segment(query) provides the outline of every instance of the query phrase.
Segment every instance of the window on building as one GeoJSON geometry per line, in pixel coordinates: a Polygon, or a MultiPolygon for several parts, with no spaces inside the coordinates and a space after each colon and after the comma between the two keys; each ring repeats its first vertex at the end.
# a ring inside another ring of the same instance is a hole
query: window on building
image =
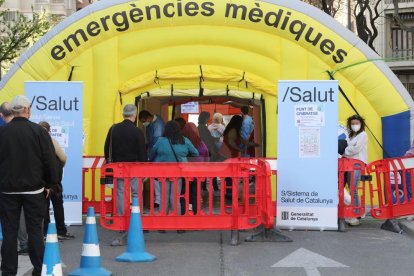
{"type": "Polygon", "coordinates": [[[413,38],[413,33],[405,31],[398,27],[394,27],[393,29],[392,27],[392,48],[393,58],[397,58],[406,60],[413,59],[413,47],[414,43],[413,38]]]}
{"type": "MultiPolygon", "coordinates": [[[[398,0],[398,3],[409,3],[414,2],[414,0],[398,0]]],[[[393,4],[393,0],[385,0],[385,4],[393,4]]]]}
{"type": "Polygon", "coordinates": [[[414,83],[405,83],[404,85],[409,93],[414,100],[414,83]]]}
{"type": "Polygon", "coordinates": [[[414,71],[412,70],[407,70],[403,71],[394,71],[401,82],[406,88],[409,93],[414,100],[414,71]]]}
{"type": "Polygon", "coordinates": [[[15,11],[6,11],[3,16],[4,20],[7,21],[16,21],[18,18],[18,13],[15,11]]]}
{"type": "MultiPolygon", "coordinates": [[[[410,60],[414,59],[414,36],[412,32],[408,32],[404,30],[399,26],[391,26],[392,53],[392,57],[395,58],[405,60],[410,60]]],[[[406,26],[410,27],[414,27],[414,13],[403,13],[399,15],[404,22],[406,26]]]]}

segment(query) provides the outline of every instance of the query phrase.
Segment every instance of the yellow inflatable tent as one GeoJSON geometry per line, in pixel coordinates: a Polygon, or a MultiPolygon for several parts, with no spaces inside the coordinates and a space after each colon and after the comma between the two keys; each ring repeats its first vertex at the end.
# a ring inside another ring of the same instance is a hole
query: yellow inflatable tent
{"type": "Polygon", "coordinates": [[[349,102],[343,96],[340,103],[340,124],[353,112],[350,103],[365,117],[371,130],[369,148],[370,160],[382,158],[383,152],[379,144],[383,144],[390,155],[399,155],[409,146],[410,132],[410,111],[413,107],[413,102],[408,93],[396,77],[379,57],[352,33],[321,11],[300,1],[271,0],[267,1],[232,0],[147,0],[137,1],[109,0],[98,2],[70,16],[49,32],[23,55],[0,83],[0,102],[11,99],[15,95],[24,93],[24,81],[84,81],[84,128],[85,138],[84,155],[102,155],[105,136],[110,125],[121,119],[122,104],[134,103],[137,99],[179,97],[214,97],[223,96],[250,100],[261,105],[265,147],[264,156],[277,157],[277,80],[337,79],[349,102]]]}

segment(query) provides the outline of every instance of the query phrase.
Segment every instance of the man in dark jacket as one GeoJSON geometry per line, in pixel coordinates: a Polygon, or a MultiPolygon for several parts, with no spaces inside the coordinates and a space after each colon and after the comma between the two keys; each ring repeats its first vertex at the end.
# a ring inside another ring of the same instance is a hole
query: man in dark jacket
{"type": "Polygon", "coordinates": [[[143,162],[147,161],[147,155],[144,136],[142,131],[135,126],[137,112],[137,108],[131,104],[127,104],[123,109],[123,115],[124,119],[123,122],[113,125],[109,130],[106,138],[104,151],[106,160],[108,160],[110,151],[111,137],[112,135],[112,162],[143,162]]]}
{"type": "MultiPolygon", "coordinates": [[[[145,141],[143,133],[140,129],[135,126],[135,123],[137,115],[137,107],[131,104],[124,105],[123,113],[124,121],[114,125],[109,129],[105,143],[104,151],[106,160],[110,162],[147,162],[147,155],[145,141]]],[[[124,214],[124,179],[117,178],[117,212],[120,216],[124,214]]],[[[138,181],[136,178],[132,178],[130,182],[132,194],[136,196],[138,195],[138,181]]],[[[115,239],[112,243],[113,246],[124,245],[126,242],[126,235],[124,234],[119,238],[115,239]]]]}
{"type": "Polygon", "coordinates": [[[0,156],[4,157],[0,159],[0,215],[2,223],[3,239],[1,250],[2,260],[1,265],[2,275],[16,275],[18,266],[17,245],[17,235],[21,210],[23,207],[29,240],[28,246],[30,259],[34,268],[32,275],[41,275],[44,248],[43,231],[43,222],[46,205],[46,198],[58,182],[57,170],[55,162],[55,154],[51,139],[47,132],[39,125],[29,121],[30,115],[30,100],[24,96],[17,96],[10,103],[14,117],[10,123],[0,128],[0,156]]]}

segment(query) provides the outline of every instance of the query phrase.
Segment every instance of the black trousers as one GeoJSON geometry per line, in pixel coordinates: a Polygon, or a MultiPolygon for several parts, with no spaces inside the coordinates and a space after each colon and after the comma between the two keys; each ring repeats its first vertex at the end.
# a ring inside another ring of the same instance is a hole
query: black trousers
{"type": "MultiPolygon", "coordinates": [[[[215,178],[213,178],[213,187],[214,191],[218,191],[219,190],[218,185],[218,180],[215,176],[215,178]]],[[[207,181],[203,181],[202,184],[202,188],[203,190],[207,190],[207,181]]]]}
{"type": "Polygon", "coordinates": [[[47,204],[45,217],[44,224],[44,234],[46,237],[48,226],[50,222],[50,216],[49,212],[50,206],[50,202],[52,202],[54,214],[54,217],[58,236],[59,235],[64,235],[67,233],[67,229],[65,223],[64,209],[63,202],[63,194],[61,193],[51,193],[50,197],[50,201],[48,198],[47,200],[47,204]]]}
{"type": "Polygon", "coordinates": [[[46,200],[43,192],[38,194],[6,194],[0,193],[0,216],[3,235],[3,240],[1,248],[1,254],[2,258],[1,263],[2,276],[16,275],[18,266],[17,239],[21,209],[23,207],[28,237],[28,246],[29,256],[34,269],[31,275],[41,275],[42,264],[44,251],[43,228],[44,214],[45,216],[46,200]]]}
{"type": "MultiPolygon", "coordinates": [[[[192,208],[193,214],[197,214],[198,207],[197,200],[197,184],[196,180],[189,182],[189,204],[192,204],[192,208]]],[[[180,198],[181,212],[182,215],[185,214],[187,206],[185,199],[186,198],[180,198]]],[[[184,195],[186,192],[186,186],[184,178],[180,195],[184,195]]],[[[206,181],[202,182],[203,183],[206,181]]]]}

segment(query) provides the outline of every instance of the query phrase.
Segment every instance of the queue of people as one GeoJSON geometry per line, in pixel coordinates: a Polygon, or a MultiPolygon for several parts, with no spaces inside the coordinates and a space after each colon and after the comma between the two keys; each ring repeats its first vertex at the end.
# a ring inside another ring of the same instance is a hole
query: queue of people
{"type": "MultiPolygon", "coordinates": [[[[254,128],[252,119],[248,114],[248,107],[241,107],[241,115],[234,115],[227,127],[224,126],[222,114],[216,112],[213,116],[212,124],[209,124],[210,118],[210,112],[200,112],[198,120],[198,126],[180,117],[165,123],[160,115],[153,114],[146,110],[142,110],[137,115],[137,108],[131,104],[126,104],[123,109],[124,121],[114,125],[109,128],[104,148],[106,162],[220,162],[230,158],[243,156],[243,148],[258,145],[241,137],[241,132],[250,138],[254,128]],[[136,125],[136,118],[144,126],[146,138],[145,143],[143,133],[136,125]]],[[[154,209],[157,213],[162,207],[167,214],[177,208],[177,213],[184,214],[187,205],[182,197],[178,202],[174,202],[174,189],[181,194],[185,194],[185,186],[184,179],[178,179],[175,184],[167,178],[165,185],[166,189],[166,207],[162,206],[161,193],[161,184],[158,179],[154,179],[154,209]]],[[[197,198],[197,190],[196,179],[189,182],[189,205],[195,215],[199,209],[197,198]]],[[[124,179],[117,179],[117,214],[124,214],[124,179]]],[[[126,244],[127,234],[122,232],[119,237],[112,241],[111,245],[116,246],[126,244]]],[[[136,195],[143,191],[142,184],[139,190],[137,179],[131,179],[131,186],[132,194],[136,195]]],[[[219,195],[218,179],[214,178],[212,184],[215,196],[219,195]]],[[[203,191],[207,190],[207,180],[201,182],[203,191]]]]}

